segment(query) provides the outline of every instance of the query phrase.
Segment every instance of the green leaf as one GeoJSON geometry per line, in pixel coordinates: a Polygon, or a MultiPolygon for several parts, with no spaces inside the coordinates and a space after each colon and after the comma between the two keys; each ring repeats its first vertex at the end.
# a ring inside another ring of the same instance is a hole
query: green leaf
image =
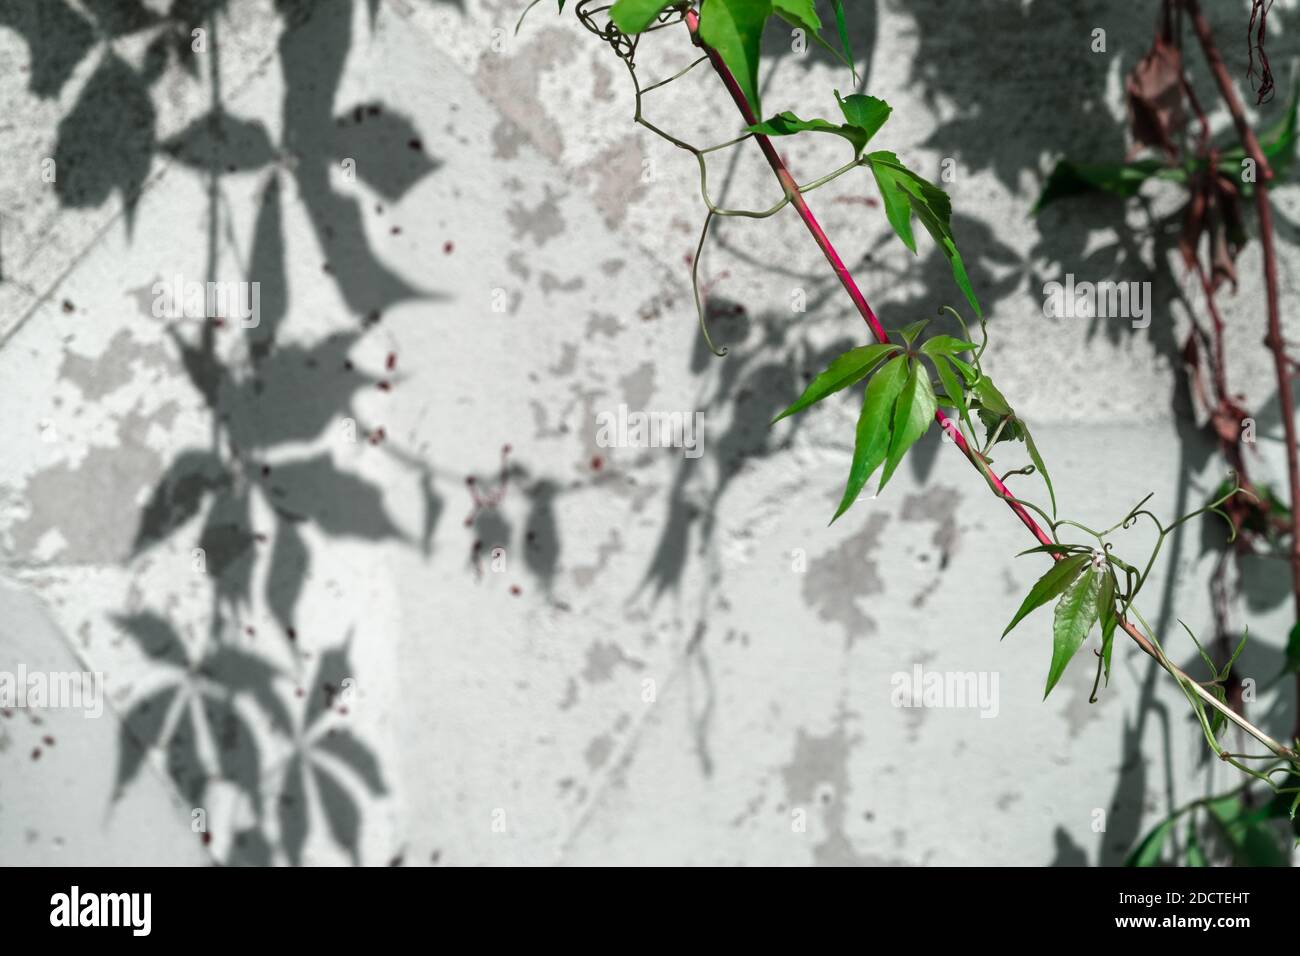
{"type": "Polygon", "coordinates": [[[1209,802],[1206,807],[1231,846],[1235,864],[1250,866],[1282,867],[1290,865],[1288,859],[1266,821],[1272,816],[1268,805],[1257,808],[1247,808],[1239,797],[1234,795],[1209,802]]]}
{"type": "Polygon", "coordinates": [[[1114,633],[1118,624],[1118,617],[1115,602],[1115,578],[1107,567],[1098,600],[1102,633],[1102,656],[1105,679],[1108,686],[1113,648],[1114,633]]]}
{"type": "Polygon", "coordinates": [[[944,334],[929,338],[921,347],[921,351],[927,355],[953,355],[968,351],[972,351],[977,347],[973,344],[948,335],[944,334]]]}
{"type": "Polygon", "coordinates": [[[1277,180],[1284,178],[1295,156],[1297,136],[1297,108],[1300,103],[1300,75],[1293,83],[1291,98],[1286,112],[1280,120],[1261,135],[1261,146],[1277,180]]]}
{"type": "Polygon", "coordinates": [[[1300,845],[1300,817],[1297,813],[1300,809],[1300,774],[1292,772],[1279,785],[1279,789],[1267,805],[1269,819],[1286,820],[1300,845]]]}
{"type": "Polygon", "coordinates": [[[1044,695],[1045,699],[1059,680],[1068,664],[1086,638],[1093,624],[1098,620],[1099,612],[1098,600],[1102,584],[1103,573],[1088,566],[1069,586],[1056,607],[1053,629],[1053,654],[1044,695]]]}
{"type": "Polygon", "coordinates": [[[877,494],[883,489],[910,447],[923,436],[933,422],[937,408],[937,401],[926,370],[919,360],[912,364],[911,371],[896,404],[892,432],[887,459],[877,494]]]}
{"type": "Polygon", "coordinates": [[[904,385],[907,374],[907,361],[900,356],[889,360],[872,378],[866,387],[863,407],[858,420],[854,453],[850,473],[841,502],[833,518],[832,523],[842,515],[854,502],[870,477],[886,458],[889,446],[890,423],[895,402],[904,385]]]}
{"type": "MultiPolygon", "coordinates": [[[[1297,119],[1297,106],[1300,102],[1300,77],[1296,78],[1287,110],[1281,118],[1260,134],[1259,139],[1262,150],[1277,180],[1284,179],[1294,159],[1296,149],[1297,119]]],[[[1242,163],[1246,155],[1244,149],[1238,144],[1223,150],[1220,157],[1219,168],[1225,170],[1232,167],[1239,178],[1242,163]]]]}
{"type": "MultiPolygon", "coordinates": [[[[1167,167],[1161,160],[1145,159],[1127,163],[1083,164],[1061,159],[1051,173],[1033,209],[1036,213],[1053,202],[1070,197],[1099,193],[1107,193],[1124,198],[1135,196],[1146,181],[1154,179],[1183,183],[1187,181],[1190,172],[1202,173],[1208,166],[1203,160],[1186,167],[1167,167]]],[[[1260,145],[1278,180],[1286,175],[1295,157],[1297,138],[1297,106],[1300,102],[1300,79],[1297,79],[1287,111],[1279,120],[1260,135],[1260,145]]],[[[1225,174],[1237,180],[1246,153],[1238,144],[1221,148],[1217,166],[1225,174]]]]}
{"type": "Polygon", "coordinates": [[[772,5],[776,13],[792,24],[817,34],[823,28],[820,19],[816,12],[814,0],[772,0],[772,5]]]}
{"type": "Polygon", "coordinates": [[[1169,817],[1164,820],[1151,831],[1146,836],[1125,861],[1125,866],[1132,867],[1152,867],[1158,865],[1164,847],[1177,822],[1177,817],[1169,817]]]}
{"type": "Polygon", "coordinates": [[[868,142],[890,115],[891,109],[884,101],[864,95],[854,94],[844,100],[836,90],[836,96],[847,122],[842,124],[836,124],[822,118],[802,119],[792,112],[786,111],[776,115],[765,122],[748,126],[749,131],[766,136],[782,136],[805,132],[822,132],[841,136],[853,144],[855,156],[860,155],[868,142]]]}
{"type": "Polygon", "coordinates": [[[1057,561],[1035,584],[1022,603],[1016,614],[1004,630],[1003,638],[1025,617],[1034,610],[1061,594],[1076,577],[1083,566],[1091,561],[1090,553],[1082,553],[1057,561]]]}
{"type": "Polygon", "coordinates": [[[995,444],[1016,440],[1023,441],[1024,435],[1020,422],[1014,415],[1002,416],[995,415],[983,408],[979,408],[978,414],[986,429],[986,441],[995,444]],[[993,443],[993,437],[996,433],[997,441],[993,443]]]}
{"type": "Polygon", "coordinates": [[[888,103],[876,97],[863,94],[853,94],[843,98],[837,89],[835,95],[844,116],[848,124],[863,131],[867,140],[871,139],[887,121],[892,111],[888,103]]]}
{"type": "Polygon", "coordinates": [[[888,353],[898,351],[898,346],[890,344],[880,344],[858,347],[844,353],[831,362],[827,369],[816,377],[797,400],[774,419],[771,424],[798,412],[836,392],[856,383],[870,373],[888,353]]]}
{"type": "Polygon", "coordinates": [[[1285,663],[1282,673],[1300,672],[1300,621],[1290,629],[1285,654],[1285,663]]]}
{"type": "MultiPolygon", "coordinates": [[[[950,224],[950,213],[944,212],[941,217],[936,208],[920,202],[918,194],[914,192],[912,206],[918,217],[948,260],[955,282],[961,290],[977,316],[982,317],[982,308],[975,294],[964,265],[964,261],[957,248],[950,224]]],[[[929,190],[934,190],[944,197],[944,206],[947,207],[947,195],[923,180],[918,180],[929,190]]]]}
{"type": "Polygon", "coordinates": [[[1012,410],[1008,402],[988,377],[984,377],[975,385],[973,390],[982,408],[987,410],[999,418],[1012,414],[1012,410]]]}
{"type": "Polygon", "coordinates": [[[908,248],[915,252],[916,248],[910,224],[909,212],[915,213],[949,261],[955,281],[978,316],[982,316],[982,310],[975,295],[951,230],[951,202],[944,191],[903,166],[893,152],[879,151],[867,156],[876,178],[890,223],[908,248]]]}
{"type": "Polygon", "coordinates": [[[852,69],[852,60],[838,49],[829,43],[821,34],[822,24],[815,10],[815,0],[772,0],[775,13],[791,25],[804,30],[811,35],[812,39],[852,69]]]}
{"type": "Polygon", "coordinates": [[[1199,844],[1194,817],[1189,817],[1186,833],[1186,859],[1188,867],[1197,868],[1207,867],[1209,864],[1199,844]]]}
{"type": "Polygon", "coordinates": [[[1216,675],[1216,680],[1222,682],[1226,682],[1230,675],[1232,668],[1240,656],[1245,647],[1250,633],[1246,627],[1241,640],[1224,666],[1216,675]]]}
{"type": "Polygon", "coordinates": [[[832,5],[836,22],[837,31],[846,60],[853,74],[855,82],[857,78],[856,68],[844,13],[843,0],[832,0],[832,5]]]}
{"type": "Polygon", "coordinates": [[[979,373],[975,368],[965,361],[961,359],[954,353],[947,353],[946,357],[962,374],[968,384],[973,386],[979,380],[979,373]]]}
{"type": "Polygon", "coordinates": [[[899,333],[908,347],[912,346],[915,340],[929,323],[930,319],[923,319],[910,324],[898,330],[899,333]]]}
{"type": "Polygon", "coordinates": [[[930,356],[946,393],[951,398],[953,406],[958,410],[962,419],[973,433],[974,429],[961,380],[947,360],[945,356],[937,354],[930,356]]]}
{"type": "Polygon", "coordinates": [[[1051,480],[1042,458],[1039,453],[1028,429],[1021,424],[1028,452],[1034,466],[1043,479],[1049,492],[1053,516],[1057,513],[1057,505],[1051,480]]]}
{"type": "Polygon", "coordinates": [[[900,177],[896,169],[896,157],[893,153],[881,151],[869,155],[867,159],[872,160],[876,157],[889,157],[895,161],[893,165],[882,162],[871,161],[870,165],[881,197],[888,222],[902,241],[915,254],[917,250],[911,226],[911,205],[910,194],[900,186],[900,177]]]}
{"type": "Polygon", "coordinates": [[[717,52],[736,80],[755,117],[761,115],[758,78],[761,37],[765,22],[772,12],[772,0],[709,0],[701,9],[699,32],[700,40],[717,52]]]}
{"type": "Polygon", "coordinates": [[[1216,674],[1216,668],[1213,660],[1188,626],[1179,618],[1178,622],[1193,641],[1203,662],[1212,676],[1216,674]]]}
{"type": "MultiPolygon", "coordinates": [[[[674,5],[677,0],[617,0],[610,11],[610,18],[619,31],[628,35],[641,33],[654,23],[660,13],[665,9],[674,5]]],[[[561,0],[561,11],[563,4],[561,0]]]]}
{"type": "Polygon", "coordinates": [[[1136,195],[1144,183],[1154,177],[1184,181],[1187,175],[1181,170],[1170,170],[1159,160],[1143,160],[1122,164],[1078,164],[1062,159],[1051,172],[1031,212],[1036,213],[1046,206],[1061,199],[1098,192],[1103,192],[1126,198],[1136,195]]]}
{"type": "Polygon", "coordinates": [[[851,125],[843,124],[837,125],[819,117],[805,121],[792,112],[786,111],[773,116],[765,122],[746,127],[751,132],[767,136],[785,136],[807,131],[829,133],[841,136],[850,142],[854,148],[855,155],[860,154],[866,144],[868,137],[864,130],[851,125]]]}

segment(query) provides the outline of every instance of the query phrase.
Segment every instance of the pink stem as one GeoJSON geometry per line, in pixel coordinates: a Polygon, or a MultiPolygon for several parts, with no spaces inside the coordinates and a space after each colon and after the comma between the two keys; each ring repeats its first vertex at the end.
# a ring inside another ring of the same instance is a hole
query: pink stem
{"type": "MultiPolygon", "coordinates": [[[[848,269],[814,215],[793,177],[768,137],[755,133],[755,139],[793,206],[878,342],[887,344],[888,336],[848,269]]],[[[961,431],[941,410],[936,410],[935,419],[966,457],[986,478],[1024,525],[1044,545],[1055,543],[1022,505],[1012,499],[1012,494],[1001,480],[977,460],[978,453],[970,447],[961,431]]],[[[685,20],[694,42],[703,48],[748,125],[759,123],[733,75],[716,51],[701,42],[698,37],[698,16],[693,10],[686,13],[685,20]]]]}

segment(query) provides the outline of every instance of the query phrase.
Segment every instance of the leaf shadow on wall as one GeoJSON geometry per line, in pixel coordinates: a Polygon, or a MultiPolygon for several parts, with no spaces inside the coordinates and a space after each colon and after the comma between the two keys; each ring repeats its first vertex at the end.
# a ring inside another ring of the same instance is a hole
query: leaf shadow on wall
{"type": "MultiPolygon", "coordinates": [[[[411,119],[376,101],[341,106],[337,101],[360,0],[275,0],[283,28],[277,52],[284,83],[281,142],[275,143],[263,123],[230,113],[215,82],[209,111],[175,136],[158,142],[153,96],[185,74],[197,83],[220,61],[226,0],[173,0],[166,12],[130,2],[69,4],[62,0],[15,0],[0,7],[0,26],[15,29],[31,49],[30,91],[45,99],[56,96],[87,57],[99,60],[56,132],[57,196],[65,208],[96,207],[120,193],[128,231],[133,228],[141,191],[156,158],[169,158],[205,182],[209,205],[193,212],[206,233],[208,281],[222,281],[225,231],[223,176],[239,173],[263,178],[245,279],[260,286],[260,323],[243,329],[226,314],[173,322],[167,329],[192,388],[200,395],[212,422],[210,445],[181,449],[168,465],[140,514],[132,561],[161,546],[190,547],[211,591],[211,616],[196,625],[144,607],[116,616],[115,623],[150,664],[122,722],[115,800],[157,752],[166,776],[190,807],[204,808],[218,783],[233,788],[250,813],[220,862],[262,864],[281,859],[300,864],[316,806],[333,841],[354,864],[360,862],[363,808],[388,792],[378,757],[345,722],[354,678],[352,632],[329,641],[297,632],[297,613],[317,562],[312,540],[402,541],[428,552],[443,506],[432,466],[388,441],[381,428],[357,427],[356,441],[377,445],[419,481],[425,508],[417,541],[402,531],[386,510],[382,487],[342,468],[328,451],[301,452],[346,420],[357,421],[353,403],[362,389],[391,388],[391,369],[361,370],[348,357],[390,308],[405,301],[438,299],[440,293],[414,288],[385,264],[368,240],[360,195],[395,203],[442,164],[428,152],[411,119]],[[285,335],[291,309],[285,223],[290,194],[302,205],[333,281],[356,325],[305,341],[285,335]],[[241,623],[263,609],[279,626],[285,641],[279,648],[253,645],[241,623]],[[113,54],[107,40],[148,37],[139,66],[113,54]],[[349,158],[363,189],[339,193],[329,173],[349,158]],[[273,514],[273,527],[255,524],[255,514],[273,514]]],[[[371,23],[378,14],[377,0],[365,0],[371,23]]],[[[196,827],[206,846],[212,834],[196,827]]]]}

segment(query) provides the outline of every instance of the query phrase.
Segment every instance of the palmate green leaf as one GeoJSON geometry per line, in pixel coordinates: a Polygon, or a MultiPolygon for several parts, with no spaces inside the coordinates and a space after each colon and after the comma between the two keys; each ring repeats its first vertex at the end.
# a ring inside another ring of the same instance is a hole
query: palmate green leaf
{"type": "Polygon", "coordinates": [[[877,151],[867,155],[884,203],[887,218],[900,238],[911,251],[916,252],[915,240],[910,223],[910,215],[914,212],[949,261],[955,281],[978,316],[982,316],[982,310],[975,295],[951,229],[951,204],[946,192],[905,167],[891,151],[877,151]]]}
{"type": "Polygon", "coordinates": [[[1117,609],[1115,605],[1115,580],[1113,575],[1107,568],[1098,600],[1102,633],[1102,651],[1103,667],[1106,684],[1108,686],[1113,648],[1113,640],[1118,621],[1117,609]]]}
{"type": "Polygon", "coordinates": [[[1090,553],[1082,553],[1057,561],[1035,584],[1022,603],[1016,614],[1004,630],[1003,638],[1025,617],[1034,610],[1061,594],[1078,575],[1083,566],[1091,561],[1090,553]]]}
{"type": "Polygon", "coordinates": [[[1084,641],[1099,615],[1098,601],[1104,575],[1100,570],[1094,570],[1089,563],[1067,588],[1056,608],[1053,629],[1053,654],[1044,695],[1045,699],[1059,680],[1068,664],[1084,641]]]}
{"type": "Polygon", "coordinates": [[[872,378],[866,387],[863,407],[858,420],[853,459],[845,491],[832,523],[840,517],[854,502],[874,471],[885,461],[890,446],[890,429],[896,401],[907,379],[907,360],[900,355],[889,360],[872,378]]]}
{"type": "Polygon", "coordinates": [[[1125,867],[1152,867],[1159,864],[1164,847],[1177,822],[1177,817],[1168,817],[1152,829],[1125,861],[1125,867]]]}
{"type": "Polygon", "coordinates": [[[734,77],[755,117],[761,116],[758,76],[761,39],[764,24],[772,12],[772,0],[708,0],[701,9],[699,32],[700,40],[717,52],[734,77]]]}
{"type": "Polygon", "coordinates": [[[934,421],[938,403],[927,373],[919,360],[912,363],[909,376],[899,396],[895,407],[892,432],[885,466],[877,493],[882,490],[912,445],[924,435],[934,421]]]}
{"type": "Polygon", "coordinates": [[[811,382],[800,397],[774,419],[771,424],[798,412],[836,392],[856,383],[869,374],[889,353],[899,351],[898,346],[890,344],[874,344],[853,349],[837,357],[828,367],[811,382]]]}
{"type": "Polygon", "coordinates": [[[641,33],[654,23],[660,13],[665,9],[674,5],[677,0],[617,0],[610,10],[610,18],[619,31],[628,35],[641,33]]]}

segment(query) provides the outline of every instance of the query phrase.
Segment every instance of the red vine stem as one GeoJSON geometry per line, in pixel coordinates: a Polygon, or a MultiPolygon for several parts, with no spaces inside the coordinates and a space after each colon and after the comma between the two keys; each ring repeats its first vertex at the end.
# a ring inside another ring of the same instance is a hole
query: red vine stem
{"type": "MultiPolygon", "coordinates": [[[[1289,363],[1282,334],[1278,289],[1278,271],[1270,202],[1267,185],[1273,178],[1273,173],[1254,132],[1247,121],[1241,104],[1213,37],[1211,29],[1196,0],[1185,0],[1185,5],[1208,65],[1235,125],[1243,147],[1257,167],[1257,180],[1254,192],[1262,246],[1268,318],[1268,331],[1265,341],[1273,355],[1281,417],[1283,422],[1286,448],[1291,512],[1291,537],[1289,554],[1296,619],[1300,622],[1300,508],[1300,462],[1289,363]]],[[[1294,735],[1300,737],[1300,674],[1297,674],[1297,713],[1294,735]]]]}
{"type": "MultiPolygon", "coordinates": [[[[888,341],[887,334],[846,266],[817,220],[785,164],[767,136],[754,133],[755,139],[787,196],[876,339],[882,344],[888,341]]],[[[1208,706],[1220,711],[1228,719],[1279,755],[1294,758],[1296,752],[1279,743],[1224,705],[1172,662],[1129,620],[1121,618],[1120,625],[1141,649],[1154,659],[1208,706]]],[[[935,419],[966,457],[1041,544],[1048,545],[1056,543],[1026,509],[1015,500],[1003,482],[986,467],[958,429],[942,411],[937,410],[935,419]]],[[[734,77],[717,52],[702,42],[698,35],[698,13],[688,9],[684,18],[694,44],[703,49],[747,124],[759,123],[734,77]]]]}

